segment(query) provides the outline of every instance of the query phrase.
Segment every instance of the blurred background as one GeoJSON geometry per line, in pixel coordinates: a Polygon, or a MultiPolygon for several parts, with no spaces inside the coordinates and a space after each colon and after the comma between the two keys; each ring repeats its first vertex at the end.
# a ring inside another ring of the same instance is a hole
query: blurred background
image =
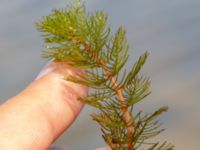
{"type": "MultiPolygon", "coordinates": [[[[137,57],[145,51],[150,51],[150,56],[143,70],[143,74],[150,77],[152,82],[152,94],[137,106],[137,110],[144,110],[148,112],[167,104],[170,108],[169,112],[163,115],[162,121],[167,130],[160,135],[157,139],[170,141],[175,145],[177,150],[199,150],[200,144],[200,54],[200,0],[175,0],[171,1],[155,0],[99,0],[87,0],[86,4],[89,11],[98,10],[103,10],[109,14],[109,22],[114,30],[120,25],[124,25],[126,29],[130,46],[130,59],[127,65],[128,69],[133,64],[137,57]]],[[[17,0],[13,1],[1,0],[0,3],[0,80],[0,103],[13,96],[23,89],[33,80],[44,65],[47,62],[41,58],[41,54],[44,44],[35,27],[34,23],[44,16],[49,14],[53,8],[64,7],[70,1],[62,0],[17,0]]],[[[96,110],[86,106],[81,114],[71,128],[60,138],[55,142],[64,145],[71,150],[92,150],[98,147],[105,145],[101,137],[98,126],[95,122],[91,121],[89,114],[96,110]]]]}

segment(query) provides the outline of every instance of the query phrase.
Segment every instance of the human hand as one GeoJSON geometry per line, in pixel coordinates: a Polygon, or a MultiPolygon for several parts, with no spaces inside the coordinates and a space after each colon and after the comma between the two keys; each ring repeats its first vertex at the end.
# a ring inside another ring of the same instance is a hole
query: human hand
{"type": "Polygon", "coordinates": [[[76,99],[81,96],[87,96],[88,91],[88,87],[78,84],[67,81],[64,79],[66,75],[84,74],[84,71],[70,66],[66,63],[61,62],[57,63],[56,62],[52,62],[47,65],[35,80],[24,90],[20,93],[14,97],[10,99],[0,106],[0,116],[1,120],[0,127],[0,150],[43,150],[47,149],[58,150],[62,150],[62,147],[58,147],[50,146],[73,122],[82,109],[84,104],[76,99]]]}

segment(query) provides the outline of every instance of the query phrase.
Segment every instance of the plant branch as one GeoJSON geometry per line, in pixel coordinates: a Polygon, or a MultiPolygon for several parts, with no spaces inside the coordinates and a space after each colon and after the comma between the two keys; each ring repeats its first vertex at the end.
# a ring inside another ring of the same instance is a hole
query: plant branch
{"type": "MultiPolygon", "coordinates": [[[[105,62],[100,58],[98,56],[95,50],[92,49],[89,44],[88,44],[83,40],[79,37],[78,37],[74,39],[77,40],[75,41],[82,43],[84,46],[85,50],[89,51],[88,52],[92,53],[93,56],[96,57],[97,61],[102,68],[104,72],[105,72],[107,76],[111,81],[114,87],[116,93],[119,99],[121,106],[121,110],[123,113],[125,123],[126,123],[128,133],[127,131],[127,135],[129,137],[127,138],[132,139],[133,133],[134,127],[133,129],[134,124],[132,118],[131,120],[131,116],[128,111],[128,107],[125,100],[123,95],[122,94],[122,89],[118,88],[118,84],[115,79],[112,75],[109,70],[105,65],[105,62]]],[[[127,150],[134,150],[133,147],[134,143],[132,142],[127,145],[127,150]]]]}
{"type": "Polygon", "coordinates": [[[78,0],[75,5],[71,4],[67,6],[67,9],[55,9],[51,15],[45,17],[36,24],[39,31],[43,32],[42,36],[44,37],[45,43],[52,44],[46,48],[49,50],[43,53],[43,57],[50,59],[54,58],[57,61],[68,61],[72,65],[89,69],[88,72],[87,77],[80,76],[80,79],[72,76],[71,81],[89,86],[95,90],[95,92],[88,96],[84,101],[86,103],[101,110],[101,113],[92,115],[92,118],[100,124],[103,134],[104,141],[114,150],[135,150],[144,147],[141,149],[156,150],[173,150],[173,145],[169,144],[165,142],[160,145],[159,142],[154,143],[150,143],[150,147],[145,145],[147,140],[159,134],[164,129],[159,129],[160,125],[157,119],[158,116],[167,110],[166,107],[162,107],[153,113],[144,115],[139,112],[135,116],[132,114],[133,106],[146,97],[149,93],[149,82],[142,77],[140,78],[138,74],[145,62],[148,54],[143,53],[127,75],[126,70],[120,82],[118,78],[121,70],[128,58],[128,47],[125,30],[121,27],[119,28],[114,36],[110,35],[110,26],[107,26],[107,15],[102,11],[91,14],[87,12],[84,4],[83,4],[78,0]]]}

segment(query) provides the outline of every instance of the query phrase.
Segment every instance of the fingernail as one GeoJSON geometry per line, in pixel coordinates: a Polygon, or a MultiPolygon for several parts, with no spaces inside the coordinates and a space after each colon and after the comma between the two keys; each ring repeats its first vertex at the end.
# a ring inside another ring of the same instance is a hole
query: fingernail
{"type": "Polygon", "coordinates": [[[53,70],[54,69],[50,67],[50,65],[53,61],[54,60],[50,60],[43,68],[38,75],[35,80],[37,80],[42,77],[44,76],[53,70]]]}

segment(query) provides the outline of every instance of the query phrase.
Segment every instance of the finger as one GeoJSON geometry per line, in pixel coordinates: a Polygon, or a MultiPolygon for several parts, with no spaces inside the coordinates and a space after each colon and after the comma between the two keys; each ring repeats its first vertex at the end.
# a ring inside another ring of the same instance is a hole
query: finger
{"type": "Polygon", "coordinates": [[[0,107],[0,116],[1,120],[0,127],[0,149],[8,150],[12,149],[19,150],[24,150],[28,149],[35,150],[41,150],[48,149],[49,145],[63,132],[68,128],[75,119],[81,110],[83,106],[81,102],[77,100],[79,96],[83,97],[87,95],[88,88],[85,86],[73,83],[65,80],[65,76],[69,74],[73,75],[85,73],[83,71],[70,66],[66,63],[55,63],[53,62],[45,69],[46,73],[45,73],[30,84],[26,89],[16,96],[12,98],[2,105],[0,107]]]}

